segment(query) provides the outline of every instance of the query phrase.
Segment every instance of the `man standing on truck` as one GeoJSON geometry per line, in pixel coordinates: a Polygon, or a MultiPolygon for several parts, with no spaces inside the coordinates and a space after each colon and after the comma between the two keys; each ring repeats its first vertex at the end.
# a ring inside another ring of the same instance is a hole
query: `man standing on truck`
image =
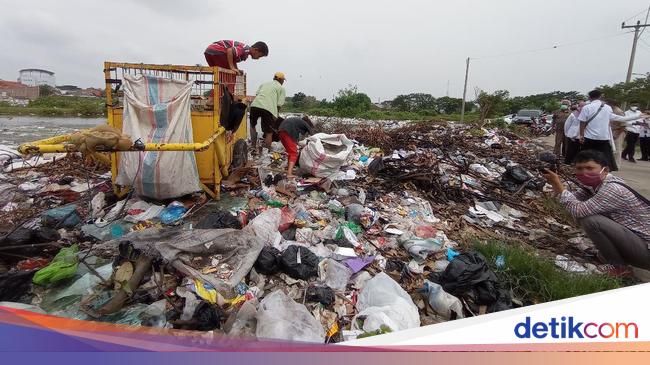
{"type": "Polygon", "coordinates": [[[204,52],[204,55],[209,66],[213,67],[215,66],[235,71],[241,74],[241,70],[238,70],[237,63],[247,60],[249,56],[253,59],[257,59],[268,56],[268,46],[263,42],[257,42],[250,46],[247,45],[242,42],[231,40],[220,40],[209,45],[204,52]]]}
{"type": "Polygon", "coordinates": [[[285,90],[282,85],[285,81],[285,75],[281,72],[276,72],[272,81],[262,84],[257,91],[254,101],[251,103],[250,114],[250,130],[253,150],[257,147],[257,133],[256,128],[258,119],[261,119],[261,127],[265,140],[264,146],[270,149],[274,132],[277,132],[278,127],[277,122],[280,108],[284,105],[286,94],[285,90]]]}

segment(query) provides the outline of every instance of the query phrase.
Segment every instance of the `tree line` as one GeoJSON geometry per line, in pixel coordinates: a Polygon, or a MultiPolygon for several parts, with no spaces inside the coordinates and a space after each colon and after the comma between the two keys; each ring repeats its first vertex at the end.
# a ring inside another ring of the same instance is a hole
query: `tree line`
{"type": "MultiPolygon", "coordinates": [[[[330,101],[323,99],[318,99],[300,92],[286,99],[285,110],[315,114],[348,117],[383,117],[401,119],[419,119],[441,115],[455,115],[461,113],[462,99],[445,96],[437,98],[430,94],[424,93],[413,93],[396,96],[393,100],[385,101],[374,105],[369,96],[359,91],[357,87],[351,85],[339,91],[330,101]]],[[[485,118],[493,118],[515,113],[522,109],[539,109],[550,113],[558,108],[561,100],[567,99],[572,101],[586,100],[585,94],[577,91],[556,91],[525,96],[511,96],[508,90],[498,90],[490,93],[477,88],[473,96],[466,102],[466,113],[485,118]]],[[[629,83],[619,83],[611,85],[603,85],[599,87],[603,92],[606,100],[619,104],[633,102],[639,102],[642,107],[650,108],[650,76],[638,78],[629,83]]]]}

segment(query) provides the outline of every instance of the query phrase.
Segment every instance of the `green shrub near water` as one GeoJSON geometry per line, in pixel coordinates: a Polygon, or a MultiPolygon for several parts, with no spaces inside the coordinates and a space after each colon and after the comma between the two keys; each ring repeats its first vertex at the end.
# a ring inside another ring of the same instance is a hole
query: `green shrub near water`
{"type": "Polygon", "coordinates": [[[506,284],[506,288],[510,287],[518,298],[535,303],[552,301],[614,289],[624,286],[620,279],[601,274],[583,274],[567,272],[556,267],[552,258],[543,257],[535,253],[534,249],[517,242],[506,242],[495,240],[490,240],[483,242],[477,239],[473,239],[469,241],[472,248],[484,255],[489,264],[502,282],[506,284]],[[501,255],[505,258],[505,266],[500,269],[496,268],[496,258],[501,255]]]}
{"type": "Polygon", "coordinates": [[[73,96],[45,96],[32,101],[26,107],[20,106],[11,106],[5,103],[0,106],[0,114],[13,115],[29,115],[52,116],[74,116],[95,117],[105,115],[106,110],[104,98],[79,97],[73,96]]]}

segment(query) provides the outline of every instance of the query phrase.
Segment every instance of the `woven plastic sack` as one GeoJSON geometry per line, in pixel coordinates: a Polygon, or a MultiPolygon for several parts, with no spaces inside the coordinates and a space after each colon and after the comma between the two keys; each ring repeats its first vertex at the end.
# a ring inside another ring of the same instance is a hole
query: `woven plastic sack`
{"type": "Polygon", "coordinates": [[[305,146],[301,151],[299,160],[301,169],[308,171],[312,175],[318,177],[329,177],[339,171],[341,166],[345,164],[353,148],[353,143],[343,134],[330,135],[330,134],[319,133],[304,139],[300,144],[305,146]]]}

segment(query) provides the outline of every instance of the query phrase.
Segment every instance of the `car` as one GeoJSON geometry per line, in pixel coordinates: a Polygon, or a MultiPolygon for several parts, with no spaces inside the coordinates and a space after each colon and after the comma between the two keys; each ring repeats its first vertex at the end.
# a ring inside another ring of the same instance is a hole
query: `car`
{"type": "Polygon", "coordinates": [[[543,117],[543,112],[540,110],[525,109],[520,111],[512,118],[512,122],[516,124],[532,124],[536,123],[539,119],[543,117]]]}

